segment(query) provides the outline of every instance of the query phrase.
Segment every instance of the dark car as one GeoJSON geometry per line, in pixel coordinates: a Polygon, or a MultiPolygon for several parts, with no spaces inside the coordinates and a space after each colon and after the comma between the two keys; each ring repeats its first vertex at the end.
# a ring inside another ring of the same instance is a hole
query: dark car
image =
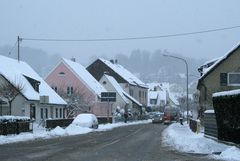
{"type": "Polygon", "coordinates": [[[152,123],[162,123],[164,119],[163,118],[164,114],[162,113],[156,113],[153,117],[152,119],[152,123]]]}
{"type": "Polygon", "coordinates": [[[164,123],[167,124],[171,123],[173,121],[178,121],[180,114],[180,109],[176,107],[171,107],[167,106],[166,108],[165,106],[164,113],[164,123]]]}

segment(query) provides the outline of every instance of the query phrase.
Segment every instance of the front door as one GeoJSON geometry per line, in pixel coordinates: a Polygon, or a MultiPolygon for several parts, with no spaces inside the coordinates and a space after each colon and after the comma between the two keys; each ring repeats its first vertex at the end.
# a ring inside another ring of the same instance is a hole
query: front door
{"type": "Polygon", "coordinates": [[[35,104],[30,104],[30,118],[31,120],[35,120],[36,118],[36,108],[35,104]]]}

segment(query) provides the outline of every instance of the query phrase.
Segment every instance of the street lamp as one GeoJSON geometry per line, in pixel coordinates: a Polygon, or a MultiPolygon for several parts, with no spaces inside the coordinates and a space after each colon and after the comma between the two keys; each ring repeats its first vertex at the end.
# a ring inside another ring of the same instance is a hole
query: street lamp
{"type": "Polygon", "coordinates": [[[187,96],[186,102],[187,106],[187,124],[189,121],[189,112],[188,97],[188,75],[189,77],[188,72],[188,64],[186,60],[180,57],[178,57],[176,56],[163,54],[163,56],[168,57],[169,57],[173,58],[178,59],[184,62],[186,66],[186,73],[187,81],[186,82],[187,96]]]}

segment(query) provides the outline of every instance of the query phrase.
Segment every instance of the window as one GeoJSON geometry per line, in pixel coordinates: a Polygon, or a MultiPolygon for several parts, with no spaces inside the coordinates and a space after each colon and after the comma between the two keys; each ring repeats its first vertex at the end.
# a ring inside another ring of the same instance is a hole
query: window
{"type": "Polygon", "coordinates": [[[48,117],[48,110],[49,109],[45,108],[45,115],[47,119],[48,117]]]}
{"type": "Polygon", "coordinates": [[[40,116],[41,114],[40,118],[41,117],[42,120],[43,118],[43,108],[41,108],[40,116]]]}
{"type": "Polygon", "coordinates": [[[64,72],[60,72],[59,71],[58,76],[65,76],[65,73],[64,72]]]}
{"type": "Polygon", "coordinates": [[[52,86],[52,88],[57,94],[57,87],[56,86],[52,86]]]}
{"type": "Polygon", "coordinates": [[[228,78],[227,76],[228,80],[227,78],[228,82],[228,85],[231,86],[240,86],[240,73],[228,73],[228,78]]]}
{"type": "Polygon", "coordinates": [[[156,105],[157,104],[157,100],[155,99],[150,99],[150,104],[156,105]]]}
{"type": "Polygon", "coordinates": [[[70,88],[68,85],[67,90],[67,95],[72,95],[73,93],[73,87],[71,86],[70,88]]]}
{"type": "Polygon", "coordinates": [[[60,108],[60,118],[62,118],[62,108],[60,108]]]}
{"type": "Polygon", "coordinates": [[[141,91],[139,91],[139,98],[141,98],[141,91]]]}
{"type": "Polygon", "coordinates": [[[130,96],[134,96],[132,95],[134,94],[133,89],[130,89],[130,96]]]}
{"type": "Polygon", "coordinates": [[[56,118],[58,118],[58,108],[54,109],[56,110],[55,113],[56,118]]]}
{"type": "Polygon", "coordinates": [[[106,83],[106,81],[103,81],[104,86],[106,83]]]}

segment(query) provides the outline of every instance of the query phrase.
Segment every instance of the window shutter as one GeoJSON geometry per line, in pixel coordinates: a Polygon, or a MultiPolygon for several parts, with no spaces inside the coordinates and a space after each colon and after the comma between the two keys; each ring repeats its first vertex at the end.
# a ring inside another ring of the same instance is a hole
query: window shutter
{"type": "Polygon", "coordinates": [[[227,86],[227,73],[220,73],[220,85],[223,86],[227,86]]]}

